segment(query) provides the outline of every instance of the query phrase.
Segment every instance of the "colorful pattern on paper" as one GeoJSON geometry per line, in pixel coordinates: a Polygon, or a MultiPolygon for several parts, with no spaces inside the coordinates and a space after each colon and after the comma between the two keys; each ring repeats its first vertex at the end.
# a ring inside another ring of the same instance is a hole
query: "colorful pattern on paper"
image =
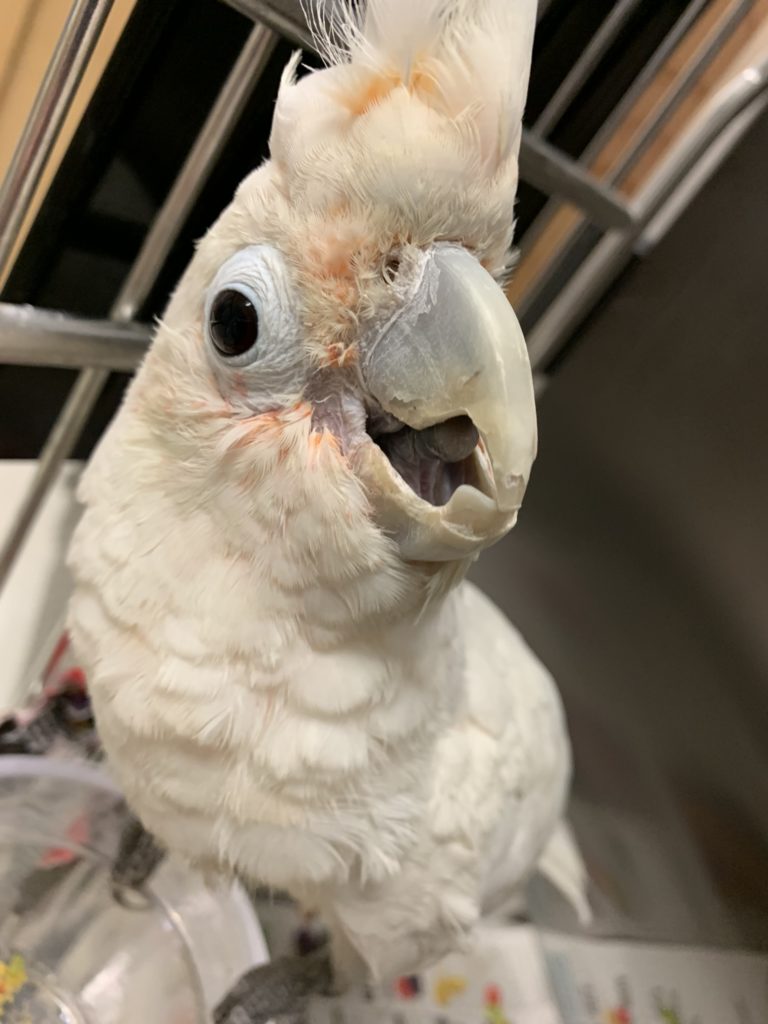
{"type": "Polygon", "coordinates": [[[0,1021],[4,1020],[6,1009],[12,1005],[18,993],[28,981],[28,976],[24,959],[20,954],[14,954],[6,961],[0,961],[0,1021]]]}

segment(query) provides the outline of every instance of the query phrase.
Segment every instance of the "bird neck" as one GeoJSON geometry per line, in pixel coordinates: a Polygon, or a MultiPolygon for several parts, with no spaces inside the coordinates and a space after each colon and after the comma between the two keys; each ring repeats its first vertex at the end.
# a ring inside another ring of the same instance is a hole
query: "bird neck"
{"type": "Polygon", "coordinates": [[[314,535],[317,513],[311,518],[312,529],[305,528],[304,512],[296,509],[280,531],[267,524],[271,540],[249,549],[242,587],[234,574],[230,580],[232,592],[239,594],[240,614],[245,614],[252,627],[250,637],[265,685],[281,685],[304,710],[344,714],[393,702],[398,691],[432,692],[434,686],[443,687],[443,697],[430,700],[436,712],[452,691],[450,680],[459,680],[463,664],[461,633],[451,590],[458,570],[404,564],[395,545],[368,521],[351,523],[339,515],[343,528],[323,528],[323,544],[314,535]]]}
{"type": "MultiPolygon", "coordinates": [[[[377,572],[362,572],[332,581],[316,581],[295,594],[296,615],[281,618],[279,629],[268,631],[277,643],[272,661],[287,706],[303,720],[305,716],[351,729],[349,743],[359,742],[368,752],[358,765],[361,780],[368,776],[372,737],[396,750],[400,759],[417,762],[431,747],[434,739],[452,718],[461,699],[464,664],[464,643],[458,615],[458,598],[452,594],[440,595],[425,607],[412,595],[390,591],[377,572]]],[[[264,604],[258,617],[271,615],[264,604]]]]}
{"type": "Polygon", "coordinates": [[[286,535],[261,552],[258,582],[254,590],[254,620],[275,622],[291,645],[304,646],[319,657],[329,657],[335,652],[345,659],[350,648],[365,648],[391,660],[401,651],[414,645],[433,651],[442,641],[446,621],[452,618],[451,586],[446,584],[446,570],[438,569],[433,573],[421,566],[410,566],[402,562],[388,542],[377,554],[369,544],[365,550],[355,550],[348,544],[335,546],[330,540],[321,554],[302,549],[293,533],[286,530],[286,535]]]}

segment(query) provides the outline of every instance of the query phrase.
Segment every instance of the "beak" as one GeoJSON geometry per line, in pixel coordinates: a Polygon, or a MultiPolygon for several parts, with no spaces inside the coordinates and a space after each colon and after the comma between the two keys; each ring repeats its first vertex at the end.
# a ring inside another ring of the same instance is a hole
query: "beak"
{"type": "Polygon", "coordinates": [[[536,450],[536,417],[532,378],[526,346],[519,323],[502,289],[470,253],[457,245],[439,244],[419,254],[418,266],[404,269],[401,300],[387,322],[368,334],[360,346],[360,368],[365,390],[385,412],[417,431],[464,415],[470,418],[483,441],[477,454],[486,480],[475,488],[461,485],[444,507],[423,509],[401,507],[415,522],[400,536],[422,538],[410,556],[424,557],[423,549],[431,527],[444,538],[447,529],[457,543],[448,544],[454,558],[461,549],[475,550],[495,540],[513,525],[525,491],[536,450]],[[468,491],[478,489],[484,502],[473,501],[468,491]]]}

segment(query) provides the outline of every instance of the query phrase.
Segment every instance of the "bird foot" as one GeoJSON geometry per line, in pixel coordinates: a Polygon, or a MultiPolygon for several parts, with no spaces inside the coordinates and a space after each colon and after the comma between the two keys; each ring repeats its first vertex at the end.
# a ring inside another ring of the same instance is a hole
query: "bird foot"
{"type": "Polygon", "coordinates": [[[123,905],[132,908],[145,905],[145,899],[141,891],[165,856],[165,852],[157,843],[151,834],[145,830],[139,821],[131,816],[123,830],[118,850],[111,872],[113,894],[116,900],[123,905]]]}
{"type": "Polygon", "coordinates": [[[333,994],[333,971],[329,947],[324,948],[309,955],[283,957],[247,972],[233,987],[216,1008],[213,1018],[214,1024],[262,1024],[279,1018],[300,1019],[311,996],[333,994]]]}

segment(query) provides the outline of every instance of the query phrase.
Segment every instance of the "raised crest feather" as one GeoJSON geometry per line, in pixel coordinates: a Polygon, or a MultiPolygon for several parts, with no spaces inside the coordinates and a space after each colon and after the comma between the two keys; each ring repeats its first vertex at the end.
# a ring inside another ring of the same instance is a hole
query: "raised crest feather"
{"type": "Polygon", "coordinates": [[[422,103],[453,120],[469,116],[475,121],[475,137],[483,163],[492,170],[518,149],[521,122],[527,88],[537,0],[368,0],[368,4],[352,5],[341,0],[301,0],[314,45],[331,72],[347,70],[345,106],[359,115],[386,97],[388,91],[403,86],[422,103]],[[381,80],[379,87],[371,83],[372,76],[381,80]]]}

